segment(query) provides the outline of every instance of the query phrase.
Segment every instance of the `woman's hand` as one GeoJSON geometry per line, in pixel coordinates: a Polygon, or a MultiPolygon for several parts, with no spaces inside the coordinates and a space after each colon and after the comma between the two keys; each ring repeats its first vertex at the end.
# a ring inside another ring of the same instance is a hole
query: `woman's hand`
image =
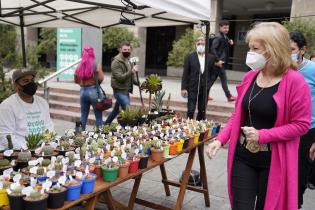
{"type": "Polygon", "coordinates": [[[246,127],[241,127],[242,130],[245,135],[247,140],[249,141],[253,141],[258,142],[259,138],[259,135],[257,130],[253,127],[249,127],[245,126],[246,127]]]}
{"type": "Polygon", "coordinates": [[[207,156],[210,158],[208,159],[212,159],[220,148],[221,148],[222,145],[220,141],[216,140],[214,140],[214,141],[209,144],[208,143],[206,154],[207,152],[207,156]]]}

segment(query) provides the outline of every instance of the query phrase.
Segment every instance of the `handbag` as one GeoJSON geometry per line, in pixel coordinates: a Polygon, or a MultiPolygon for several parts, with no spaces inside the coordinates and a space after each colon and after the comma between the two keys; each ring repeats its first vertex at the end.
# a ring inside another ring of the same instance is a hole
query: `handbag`
{"type": "Polygon", "coordinates": [[[103,111],[111,108],[112,106],[112,98],[107,97],[104,90],[102,88],[99,84],[97,71],[96,70],[96,66],[94,63],[94,75],[96,86],[97,94],[96,109],[100,111],[103,111]],[[101,92],[102,90],[102,94],[101,92]]]}

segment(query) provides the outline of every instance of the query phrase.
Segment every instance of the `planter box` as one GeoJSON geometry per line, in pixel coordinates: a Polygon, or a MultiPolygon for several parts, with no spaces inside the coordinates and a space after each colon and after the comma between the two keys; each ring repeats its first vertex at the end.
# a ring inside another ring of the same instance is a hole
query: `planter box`
{"type": "Polygon", "coordinates": [[[178,77],[180,77],[181,78],[183,74],[183,67],[179,67],[167,66],[167,76],[178,77]]]}

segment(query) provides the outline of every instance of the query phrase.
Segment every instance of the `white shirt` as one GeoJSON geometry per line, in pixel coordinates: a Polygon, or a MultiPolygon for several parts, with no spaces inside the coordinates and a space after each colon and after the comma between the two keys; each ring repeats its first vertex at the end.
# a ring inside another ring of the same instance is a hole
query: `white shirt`
{"type": "Polygon", "coordinates": [[[202,74],[203,74],[205,66],[205,54],[202,54],[202,55],[198,53],[197,52],[198,56],[198,57],[200,65],[200,70],[202,74]]]}
{"type": "Polygon", "coordinates": [[[12,141],[14,149],[20,149],[25,147],[26,145],[25,137],[31,134],[36,134],[44,132],[47,128],[50,132],[54,130],[54,126],[50,116],[48,103],[42,98],[38,96],[34,95],[34,99],[33,103],[26,103],[15,93],[8,98],[0,104],[0,150],[4,150],[8,148],[6,136],[9,134],[12,136],[12,141]]]}

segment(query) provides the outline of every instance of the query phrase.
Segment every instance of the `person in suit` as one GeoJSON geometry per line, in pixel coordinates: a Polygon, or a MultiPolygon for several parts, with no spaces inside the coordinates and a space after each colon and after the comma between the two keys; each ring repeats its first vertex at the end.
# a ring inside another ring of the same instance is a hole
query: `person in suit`
{"type": "Polygon", "coordinates": [[[208,73],[207,78],[205,77],[205,37],[197,37],[195,44],[196,50],[186,56],[184,63],[184,69],[182,79],[181,89],[181,93],[184,98],[188,98],[187,109],[187,118],[193,119],[196,106],[198,102],[198,109],[197,120],[205,119],[206,98],[202,96],[206,87],[207,89],[207,96],[208,98],[210,87],[210,82],[211,74],[215,61],[215,57],[209,54],[207,61],[208,63],[208,70],[207,68],[208,73]],[[207,84],[205,88],[205,80],[207,79],[207,84]]]}
{"type": "MultiPolygon", "coordinates": [[[[220,77],[222,87],[229,103],[236,100],[236,97],[231,95],[230,91],[229,91],[227,82],[226,69],[228,64],[229,54],[229,49],[230,45],[234,45],[233,40],[228,38],[227,35],[229,31],[229,22],[225,20],[223,20],[219,22],[219,32],[215,37],[212,42],[210,51],[215,57],[218,61],[215,66],[214,69],[210,82],[210,89],[218,77],[220,77]]],[[[214,99],[210,97],[207,99],[212,100],[214,99]]]]}

